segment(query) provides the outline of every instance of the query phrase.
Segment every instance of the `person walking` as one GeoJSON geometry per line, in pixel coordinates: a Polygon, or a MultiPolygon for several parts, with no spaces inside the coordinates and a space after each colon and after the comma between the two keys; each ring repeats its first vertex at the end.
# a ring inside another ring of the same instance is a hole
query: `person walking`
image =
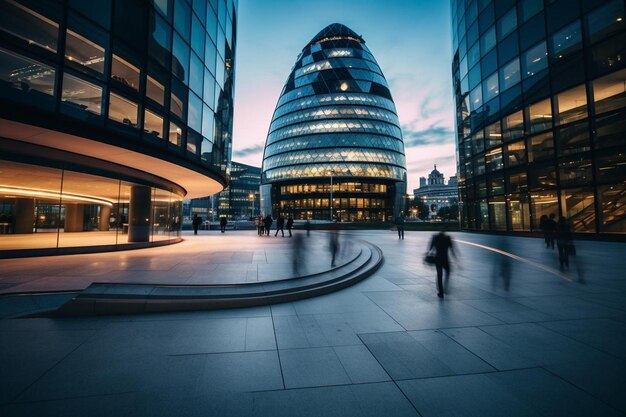
{"type": "Polygon", "coordinates": [[[255,221],[257,226],[258,235],[261,236],[265,235],[264,234],[264,219],[262,215],[258,215],[255,221]]]}
{"type": "Polygon", "coordinates": [[[569,255],[572,250],[573,246],[573,241],[572,237],[571,226],[569,222],[565,217],[561,216],[557,224],[556,229],[556,236],[558,253],[560,266],[561,270],[563,270],[565,265],[569,270],[569,255]]]}
{"type": "Polygon", "coordinates": [[[311,228],[311,224],[310,220],[307,219],[305,224],[306,234],[308,238],[310,235],[311,228]]]}
{"type": "Polygon", "coordinates": [[[455,258],[456,256],[451,238],[443,231],[433,236],[430,243],[429,252],[434,251],[435,263],[437,274],[437,294],[439,298],[443,298],[444,294],[443,281],[442,283],[443,270],[446,270],[446,282],[449,278],[450,272],[450,265],[448,253],[450,251],[455,258]]]}
{"type": "Polygon", "coordinates": [[[555,220],[555,214],[553,213],[552,212],[546,222],[546,227],[547,245],[550,249],[554,249],[555,241],[555,236],[557,228],[557,223],[555,220]]]}
{"type": "Polygon", "coordinates": [[[226,217],[221,217],[220,220],[220,225],[221,233],[225,233],[227,222],[228,224],[226,217]]]}
{"type": "Polygon", "coordinates": [[[548,216],[544,213],[540,218],[539,223],[539,227],[542,232],[546,246],[547,249],[549,247],[548,228],[548,216]]]}
{"type": "Polygon", "coordinates": [[[194,214],[193,217],[192,221],[192,225],[194,233],[194,235],[197,235],[199,226],[201,224],[202,220],[203,219],[196,214],[194,214]]]}
{"type": "Polygon", "coordinates": [[[270,214],[268,214],[265,218],[264,222],[265,230],[266,235],[269,236],[271,227],[273,222],[273,220],[270,214]]]}
{"type": "Polygon", "coordinates": [[[397,230],[399,239],[404,240],[404,236],[405,222],[404,218],[401,213],[396,219],[395,223],[396,223],[397,230]]]}
{"type": "Polygon", "coordinates": [[[284,217],[281,215],[283,214],[279,214],[277,220],[276,225],[276,229],[275,238],[280,230],[281,234],[282,232],[282,237],[284,237],[284,217]]]}
{"type": "Polygon", "coordinates": [[[289,237],[292,237],[292,230],[294,222],[292,215],[289,215],[286,226],[288,230],[289,234],[289,237]]]}
{"type": "Polygon", "coordinates": [[[334,267],[335,265],[336,256],[339,250],[339,245],[338,226],[334,223],[331,227],[330,236],[329,249],[331,253],[331,267],[334,267]]]}

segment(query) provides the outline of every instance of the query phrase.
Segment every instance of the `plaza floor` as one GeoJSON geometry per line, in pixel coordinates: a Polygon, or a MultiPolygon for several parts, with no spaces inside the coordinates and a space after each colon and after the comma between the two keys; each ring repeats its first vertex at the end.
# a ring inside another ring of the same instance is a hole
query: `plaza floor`
{"type": "MultiPolygon", "coordinates": [[[[556,252],[545,248],[540,239],[453,233],[458,255],[442,301],[436,297],[433,269],[421,263],[431,235],[426,232],[407,232],[403,242],[391,231],[342,233],[344,245],[356,238],[368,240],[382,248],[386,262],[375,274],[355,286],[327,295],[295,302],[262,307],[202,312],[64,319],[0,319],[0,416],[122,415],[127,416],[597,416],[625,415],[626,409],[626,243],[577,241],[578,255],[564,272],[559,270],[556,252]]],[[[89,281],[88,275],[102,261],[100,279],[126,270],[141,271],[140,276],[168,279],[179,274],[189,281],[198,270],[188,268],[193,251],[251,253],[244,256],[214,257],[233,260],[220,276],[248,276],[249,269],[261,271],[267,263],[286,271],[289,240],[278,238],[259,238],[251,232],[239,231],[224,237],[213,231],[174,246],[103,255],[79,255],[61,258],[33,258],[29,260],[0,260],[0,284],[5,292],[46,287],[37,285],[66,279],[69,287],[89,281]],[[264,264],[260,253],[275,259],[264,264]]],[[[312,233],[307,265],[327,268],[329,259],[326,233],[312,233]]]]}

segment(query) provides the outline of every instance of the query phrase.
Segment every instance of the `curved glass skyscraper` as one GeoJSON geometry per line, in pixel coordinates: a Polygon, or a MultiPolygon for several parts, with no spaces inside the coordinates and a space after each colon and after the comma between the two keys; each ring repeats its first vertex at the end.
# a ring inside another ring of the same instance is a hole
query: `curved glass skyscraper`
{"type": "Polygon", "coordinates": [[[179,242],[182,220],[182,199],[205,196],[222,190],[226,185],[231,146],[237,10],[236,0],[110,0],[106,1],[2,0],[0,6],[0,257],[22,249],[57,253],[75,251],[75,247],[99,247],[103,250],[179,242]]]}
{"type": "Polygon", "coordinates": [[[386,81],[381,70],[362,37],[343,25],[335,23],[323,29],[303,48],[284,86],[270,126],[265,148],[262,171],[262,210],[266,213],[292,215],[297,219],[338,219],[342,221],[378,221],[389,220],[401,210],[406,187],[406,173],[403,139],[395,107],[386,81]]]}
{"type": "Polygon", "coordinates": [[[626,29],[625,2],[621,0],[451,0],[454,57],[452,68],[456,105],[459,163],[459,183],[462,211],[462,227],[469,230],[538,231],[540,217],[551,214],[567,216],[577,233],[626,233],[626,29]]]}

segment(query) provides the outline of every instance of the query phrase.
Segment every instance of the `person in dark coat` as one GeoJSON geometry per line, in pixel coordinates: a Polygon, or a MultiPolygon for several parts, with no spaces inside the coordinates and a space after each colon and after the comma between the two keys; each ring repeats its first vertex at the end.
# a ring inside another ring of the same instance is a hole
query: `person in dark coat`
{"type": "Polygon", "coordinates": [[[294,222],[293,217],[290,215],[288,218],[286,226],[288,230],[289,234],[289,237],[292,237],[292,230],[294,222]]]}
{"type": "Polygon", "coordinates": [[[279,213],[276,224],[276,229],[275,238],[280,230],[281,234],[282,232],[282,237],[284,237],[284,222],[285,224],[284,217],[280,214],[279,213]]]}
{"type": "Polygon", "coordinates": [[[395,223],[396,223],[397,230],[399,239],[404,240],[405,221],[402,215],[399,215],[396,219],[395,223]]]}
{"type": "Polygon", "coordinates": [[[220,225],[221,233],[225,233],[227,222],[227,221],[226,217],[221,217],[220,221],[220,225]]]}
{"type": "Polygon", "coordinates": [[[569,257],[571,248],[573,245],[573,238],[571,230],[571,226],[569,222],[565,217],[561,216],[558,223],[557,223],[555,236],[556,236],[560,267],[562,269],[566,266],[569,270],[569,257]]]}
{"type": "Polygon", "coordinates": [[[545,243],[547,248],[549,247],[548,228],[548,216],[545,214],[540,217],[539,223],[539,227],[543,234],[545,243]]]}
{"type": "Polygon", "coordinates": [[[262,215],[258,215],[260,216],[256,217],[255,222],[257,227],[257,231],[259,236],[263,236],[264,234],[264,219],[262,215]]]}
{"type": "Polygon", "coordinates": [[[197,235],[199,226],[201,224],[202,220],[203,219],[196,214],[194,214],[193,217],[192,221],[192,225],[194,233],[194,235],[197,235]]]}
{"type": "Polygon", "coordinates": [[[554,249],[555,241],[555,236],[557,228],[557,223],[555,220],[555,214],[553,213],[552,212],[546,222],[546,227],[547,247],[554,249]]]}
{"type": "Polygon", "coordinates": [[[265,228],[265,232],[267,236],[269,236],[271,227],[273,222],[273,220],[270,214],[268,214],[265,218],[264,222],[265,228]]]}
{"type": "Polygon", "coordinates": [[[449,280],[450,270],[450,265],[448,253],[449,251],[456,257],[451,238],[443,231],[442,231],[432,237],[429,249],[429,251],[435,251],[435,263],[437,274],[437,293],[438,297],[443,298],[444,294],[443,284],[442,280],[443,270],[446,270],[446,280],[449,280]]]}
{"type": "Polygon", "coordinates": [[[331,267],[334,267],[337,254],[339,250],[339,226],[336,224],[331,225],[330,234],[329,249],[331,253],[331,267]]]}

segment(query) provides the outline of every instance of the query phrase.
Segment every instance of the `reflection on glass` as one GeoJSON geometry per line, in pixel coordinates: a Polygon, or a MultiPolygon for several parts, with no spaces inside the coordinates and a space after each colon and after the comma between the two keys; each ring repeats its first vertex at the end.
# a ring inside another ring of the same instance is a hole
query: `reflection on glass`
{"type": "Polygon", "coordinates": [[[527,194],[518,195],[520,194],[512,194],[507,196],[507,203],[509,215],[509,224],[510,230],[517,231],[530,231],[530,208],[527,194]]]}
{"type": "Polygon", "coordinates": [[[119,122],[132,127],[137,127],[138,108],[137,104],[129,100],[114,93],[110,93],[109,100],[109,119],[119,122]]]}
{"type": "Polygon", "coordinates": [[[170,237],[170,230],[174,228],[174,224],[172,216],[170,214],[170,192],[163,190],[153,188],[152,221],[152,241],[157,241],[168,240],[170,237]]]}
{"type": "Polygon", "coordinates": [[[159,138],[163,138],[163,118],[160,116],[146,109],[144,113],[144,132],[151,135],[155,136],[159,138]]]}
{"type": "MultiPolygon", "coordinates": [[[[54,68],[48,66],[9,51],[0,48],[0,88],[5,89],[18,90],[29,95],[33,95],[32,100],[36,102],[38,93],[42,93],[50,96],[54,95],[55,77],[55,72],[54,68]]],[[[15,94],[11,90],[10,95],[15,94]]]]}
{"type": "Polygon", "coordinates": [[[598,79],[594,80],[592,84],[595,107],[596,114],[602,113],[623,107],[626,107],[626,70],[621,70],[598,79]]]}
{"type": "Polygon", "coordinates": [[[521,137],[524,135],[524,120],[523,111],[521,110],[503,118],[502,123],[503,137],[504,141],[507,141],[521,137]]]}
{"type": "Polygon", "coordinates": [[[498,25],[498,39],[501,40],[514,30],[516,29],[517,25],[517,16],[516,9],[514,6],[506,15],[499,20],[498,25]]]}
{"type": "Polygon", "coordinates": [[[589,13],[586,18],[586,24],[591,43],[595,42],[607,36],[624,28],[624,19],[625,17],[624,4],[622,0],[613,0],[589,13]]]}
{"type": "Polygon", "coordinates": [[[188,118],[188,126],[198,132],[202,131],[202,101],[192,92],[189,93],[188,118]]]}
{"type": "Polygon", "coordinates": [[[193,154],[196,154],[198,150],[198,144],[196,139],[197,139],[195,135],[191,135],[189,131],[187,137],[187,142],[186,147],[187,151],[193,154]]]}
{"type": "Polygon", "coordinates": [[[485,101],[488,101],[497,96],[499,92],[498,75],[496,71],[484,81],[484,87],[483,96],[485,101]]]}
{"type": "Polygon", "coordinates": [[[557,141],[557,149],[559,156],[567,155],[569,154],[583,152],[590,150],[589,127],[587,121],[570,124],[569,126],[558,129],[556,133],[557,141]]]}
{"type": "Polygon", "coordinates": [[[483,56],[493,48],[496,44],[496,35],[495,26],[493,26],[480,37],[481,53],[483,56]]]}
{"type": "Polygon", "coordinates": [[[617,146],[626,146],[626,136],[622,133],[626,131],[626,114],[625,110],[620,112],[611,114],[605,116],[597,117],[596,120],[595,141],[594,139],[595,148],[603,148],[617,146]]]}
{"type": "Polygon", "coordinates": [[[63,81],[62,95],[61,99],[64,104],[64,109],[73,113],[77,114],[87,112],[98,115],[102,115],[102,88],[98,86],[68,74],[64,72],[63,81]]]}
{"type": "Polygon", "coordinates": [[[587,117],[587,99],[585,86],[584,84],[559,94],[555,98],[557,107],[558,117],[556,120],[559,124],[563,124],[582,119],[587,117]]]}
{"type": "Polygon", "coordinates": [[[27,7],[12,0],[3,0],[0,4],[0,29],[26,41],[29,45],[33,45],[53,52],[57,52],[57,45],[59,24],[52,20],[32,10],[27,7]]]}
{"type": "Polygon", "coordinates": [[[519,62],[519,58],[515,58],[515,59],[502,67],[500,71],[500,78],[501,90],[503,91],[519,83],[521,78],[519,62]]]}
{"type": "Polygon", "coordinates": [[[552,37],[552,57],[555,59],[562,59],[581,49],[582,45],[582,35],[580,21],[576,21],[557,32],[552,37]]]}
{"type": "Polygon", "coordinates": [[[480,85],[470,92],[470,111],[473,111],[472,112],[476,110],[482,106],[482,93],[480,85]]]}
{"type": "Polygon", "coordinates": [[[138,68],[127,61],[114,54],[113,53],[113,58],[111,70],[111,78],[135,90],[139,90],[139,81],[140,73],[138,68]]]}
{"type": "Polygon", "coordinates": [[[507,167],[511,167],[526,163],[526,152],[525,145],[524,140],[505,145],[505,153],[506,163],[507,167]]]}
{"type": "Polygon", "coordinates": [[[544,69],[547,68],[547,55],[546,44],[547,43],[543,42],[531,48],[523,54],[522,63],[522,67],[524,75],[524,79],[532,76],[544,69]]]}
{"type": "Polygon", "coordinates": [[[485,155],[485,160],[486,168],[487,172],[490,172],[504,168],[502,156],[502,148],[500,147],[487,152],[485,155]]]}
{"type": "Polygon", "coordinates": [[[504,197],[500,196],[501,197],[494,197],[489,200],[489,216],[492,230],[506,230],[507,225],[506,220],[506,205],[504,197]]]}

